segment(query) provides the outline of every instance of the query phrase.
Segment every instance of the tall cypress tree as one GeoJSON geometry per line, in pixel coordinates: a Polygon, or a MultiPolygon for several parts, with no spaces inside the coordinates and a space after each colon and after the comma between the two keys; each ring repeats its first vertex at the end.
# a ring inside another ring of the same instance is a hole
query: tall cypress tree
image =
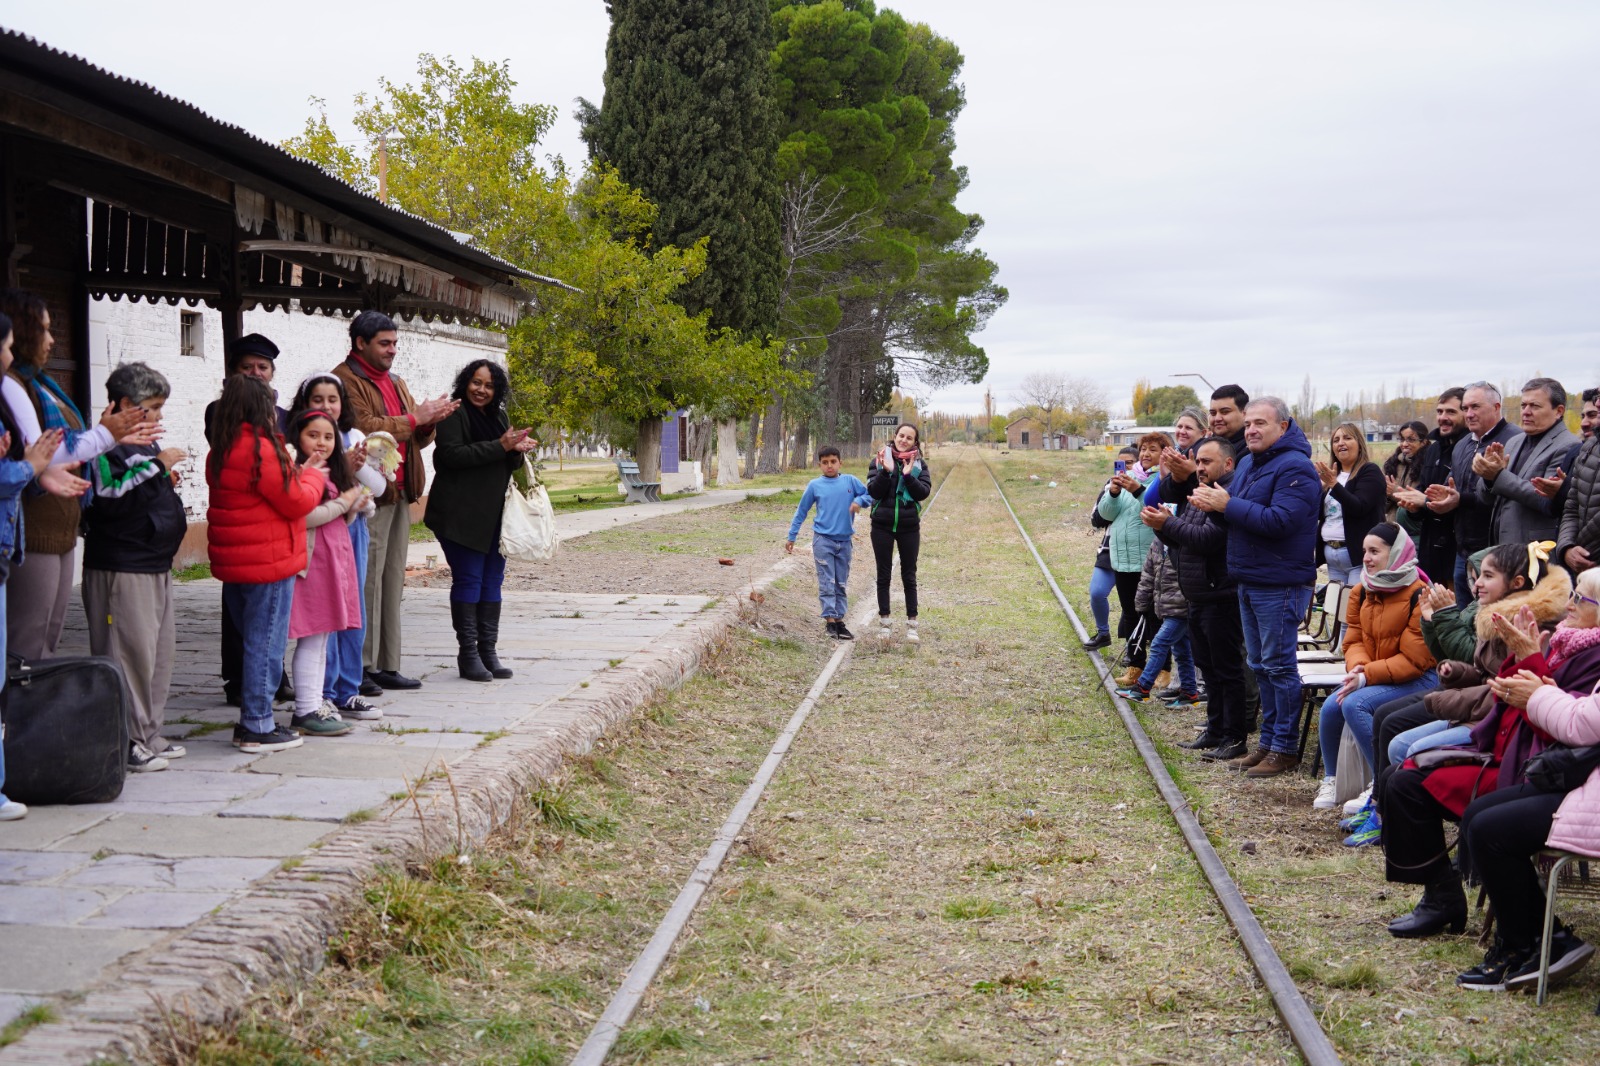
{"type": "Polygon", "coordinates": [[[771,9],[768,0],[608,0],[611,18],[603,103],[584,130],[592,153],[616,167],[621,177],[658,206],[657,242],[685,246],[709,236],[709,268],[681,294],[690,311],[710,310],[712,324],[756,335],[776,328],[780,265],[780,193],[775,174],[777,127],[771,72],[771,9]]]}

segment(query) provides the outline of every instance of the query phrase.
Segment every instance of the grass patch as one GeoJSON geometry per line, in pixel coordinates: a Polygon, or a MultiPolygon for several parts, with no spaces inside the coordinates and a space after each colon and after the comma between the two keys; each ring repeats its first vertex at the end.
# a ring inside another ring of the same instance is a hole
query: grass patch
{"type": "Polygon", "coordinates": [[[991,918],[1006,913],[1006,907],[994,901],[969,897],[951,901],[945,904],[942,913],[947,920],[956,921],[970,921],[991,918]]]}
{"type": "Polygon", "coordinates": [[[189,582],[210,579],[212,575],[210,562],[206,561],[179,568],[173,568],[173,579],[180,582],[189,582]]]}
{"type": "Polygon", "coordinates": [[[588,839],[609,839],[615,836],[617,829],[616,823],[607,817],[582,810],[570,794],[563,791],[551,791],[542,789],[529,794],[528,799],[531,808],[546,825],[588,839]]]}
{"type": "Polygon", "coordinates": [[[5,1047],[18,1041],[29,1031],[36,1027],[54,1022],[58,1018],[55,1009],[48,1004],[36,1004],[26,1009],[0,1029],[0,1047],[5,1047]]]}

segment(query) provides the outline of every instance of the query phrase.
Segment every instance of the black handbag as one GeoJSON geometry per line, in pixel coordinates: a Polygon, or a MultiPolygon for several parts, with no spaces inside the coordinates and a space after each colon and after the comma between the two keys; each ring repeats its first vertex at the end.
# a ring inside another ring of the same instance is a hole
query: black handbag
{"type": "Polygon", "coordinates": [[[125,782],[130,743],[128,727],[129,696],[121,667],[107,657],[63,657],[32,662],[10,658],[0,712],[4,727],[5,780],[2,786],[7,797],[25,804],[47,805],[107,802],[118,798],[125,782]]]}
{"type": "Polygon", "coordinates": [[[1549,793],[1566,793],[1582,787],[1596,768],[1600,768],[1600,744],[1574,748],[1562,745],[1551,746],[1529,759],[1524,768],[1524,774],[1527,781],[1541,791],[1549,793]]]}

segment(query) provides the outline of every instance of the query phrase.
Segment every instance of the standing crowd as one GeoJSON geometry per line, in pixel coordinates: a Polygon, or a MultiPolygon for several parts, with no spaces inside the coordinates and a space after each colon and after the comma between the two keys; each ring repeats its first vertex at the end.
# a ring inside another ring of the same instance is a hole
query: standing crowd
{"type": "MultiPolygon", "coordinates": [[[[1600,770],[1582,762],[1564,776],[1538,770],[1541,754],[1572,761],[1571,750],[1600,743],[1600,389],[1582,393],[1581,439],[1565,426],[1568,394],[1556,380],[1537,376],[1524,384],[1514,426],[1497,387],[1482,381],[1441,393],[1432,431],[1419,421],[1399,426],[1397,451],[1382,467],[1371,460],[1361,426],[1335,426],[1322,462],[1283,401],[1228,385],[1213,391],[1208,416],[1189,408],[1176,419],[1175,440],[1152,432],[1120,455],[1091,515],[1104,534],[1090,585],[1094,650],[1111,646],[1110,595],[1121,603],[1119,694],[1133,702],[1207,708],[1197,736],[1181,746],[1250,780],[1278,777],[1301,764],[1301,633],[1320,574],[1346,606],[1340,625],[1343,679],[1321,703],[1316,735],[1325,771],[1310,803],[1332,811],[1347,772],[1372,784],[1344,805],[1345,845],[1383,847],[1388,881],[1422,886],[1415,908],[1388,925],[1395,937],[1423,937],[1466,927],[1465,883],[1482,885],[1492,906],[1495,936],[1483,962],[1456,978],[1461,987],[1494,990],[1532,988],[1538,981],[1545,900],[1535,863],[1546,847],[1600,858],[1600,770]],[[1453,856],[1445,823],[1459,825],[1453,856]]],[[[1582,967],[1595,952],[1568,925],[1557,925],[1549,972],[1557,981],[1582,967]]]]}
{"type": "MultiPolygon", "coordinates": [[[[351,320],[349,352],[338,366],[302,381],[285,410],[272,386],[279,348],[259,333],[231,344],[221,396],[205,410],[208,551],[213,575],[223,583],[219,663],[225,702],[241,709],[232,744],[245,752],[271,752],[350,732],[352,721],[383,717],[367,698],[423,684],[401,673],[403,590],[412,507],[426,488],[422,449],[433,443],[435,476],[423,520],[438,539],[452,569],[451,608],[461,678],[481,682],[513,676],[497,655],[504,559],[499,552],[499,528],[507,485],[537,441],[508,422],[508,377],[501,366],[482,358],[461,369],[451,395],[416,402],[393,367],[399,330],[387,314],[366,310],[351,320]],[[277,705],[289,710],[287,726],[274,717],[277,705]]],[[[187,752],[161,734],[174,660],[173,563],[186,531],[185,509],[176,489],[187,452],[158,446],[171,384],[142,362],[118,365],[105,380],[108,405],[94,426],[44,369],[53,344],[47,306],[33,293],[0,291],[0,628],[9,656],[31,661],[56,654],[72,590],[78,536],[83,535],[82,594],[92,654],[111,657],[122,668],[128,698],[129,772],[158,772],[187,752]]],[[[0,793],[0,822],[22,818],[28,810],[0,793]]],[[[0,745],[0,791],[5,781],[4,748],[0,745]]]]}

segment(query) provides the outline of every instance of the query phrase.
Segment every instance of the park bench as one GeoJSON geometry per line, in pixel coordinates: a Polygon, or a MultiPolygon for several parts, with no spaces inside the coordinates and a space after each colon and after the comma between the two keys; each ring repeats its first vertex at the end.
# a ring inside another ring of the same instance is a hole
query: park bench
{"type": "Polygon", "coordinates": [[[639,466],[637,462],[620,458],[616,460],[621,483],[627,491],[626,504],[661,502],[659,481],[652,482],[641,479],[639,466]]]}

